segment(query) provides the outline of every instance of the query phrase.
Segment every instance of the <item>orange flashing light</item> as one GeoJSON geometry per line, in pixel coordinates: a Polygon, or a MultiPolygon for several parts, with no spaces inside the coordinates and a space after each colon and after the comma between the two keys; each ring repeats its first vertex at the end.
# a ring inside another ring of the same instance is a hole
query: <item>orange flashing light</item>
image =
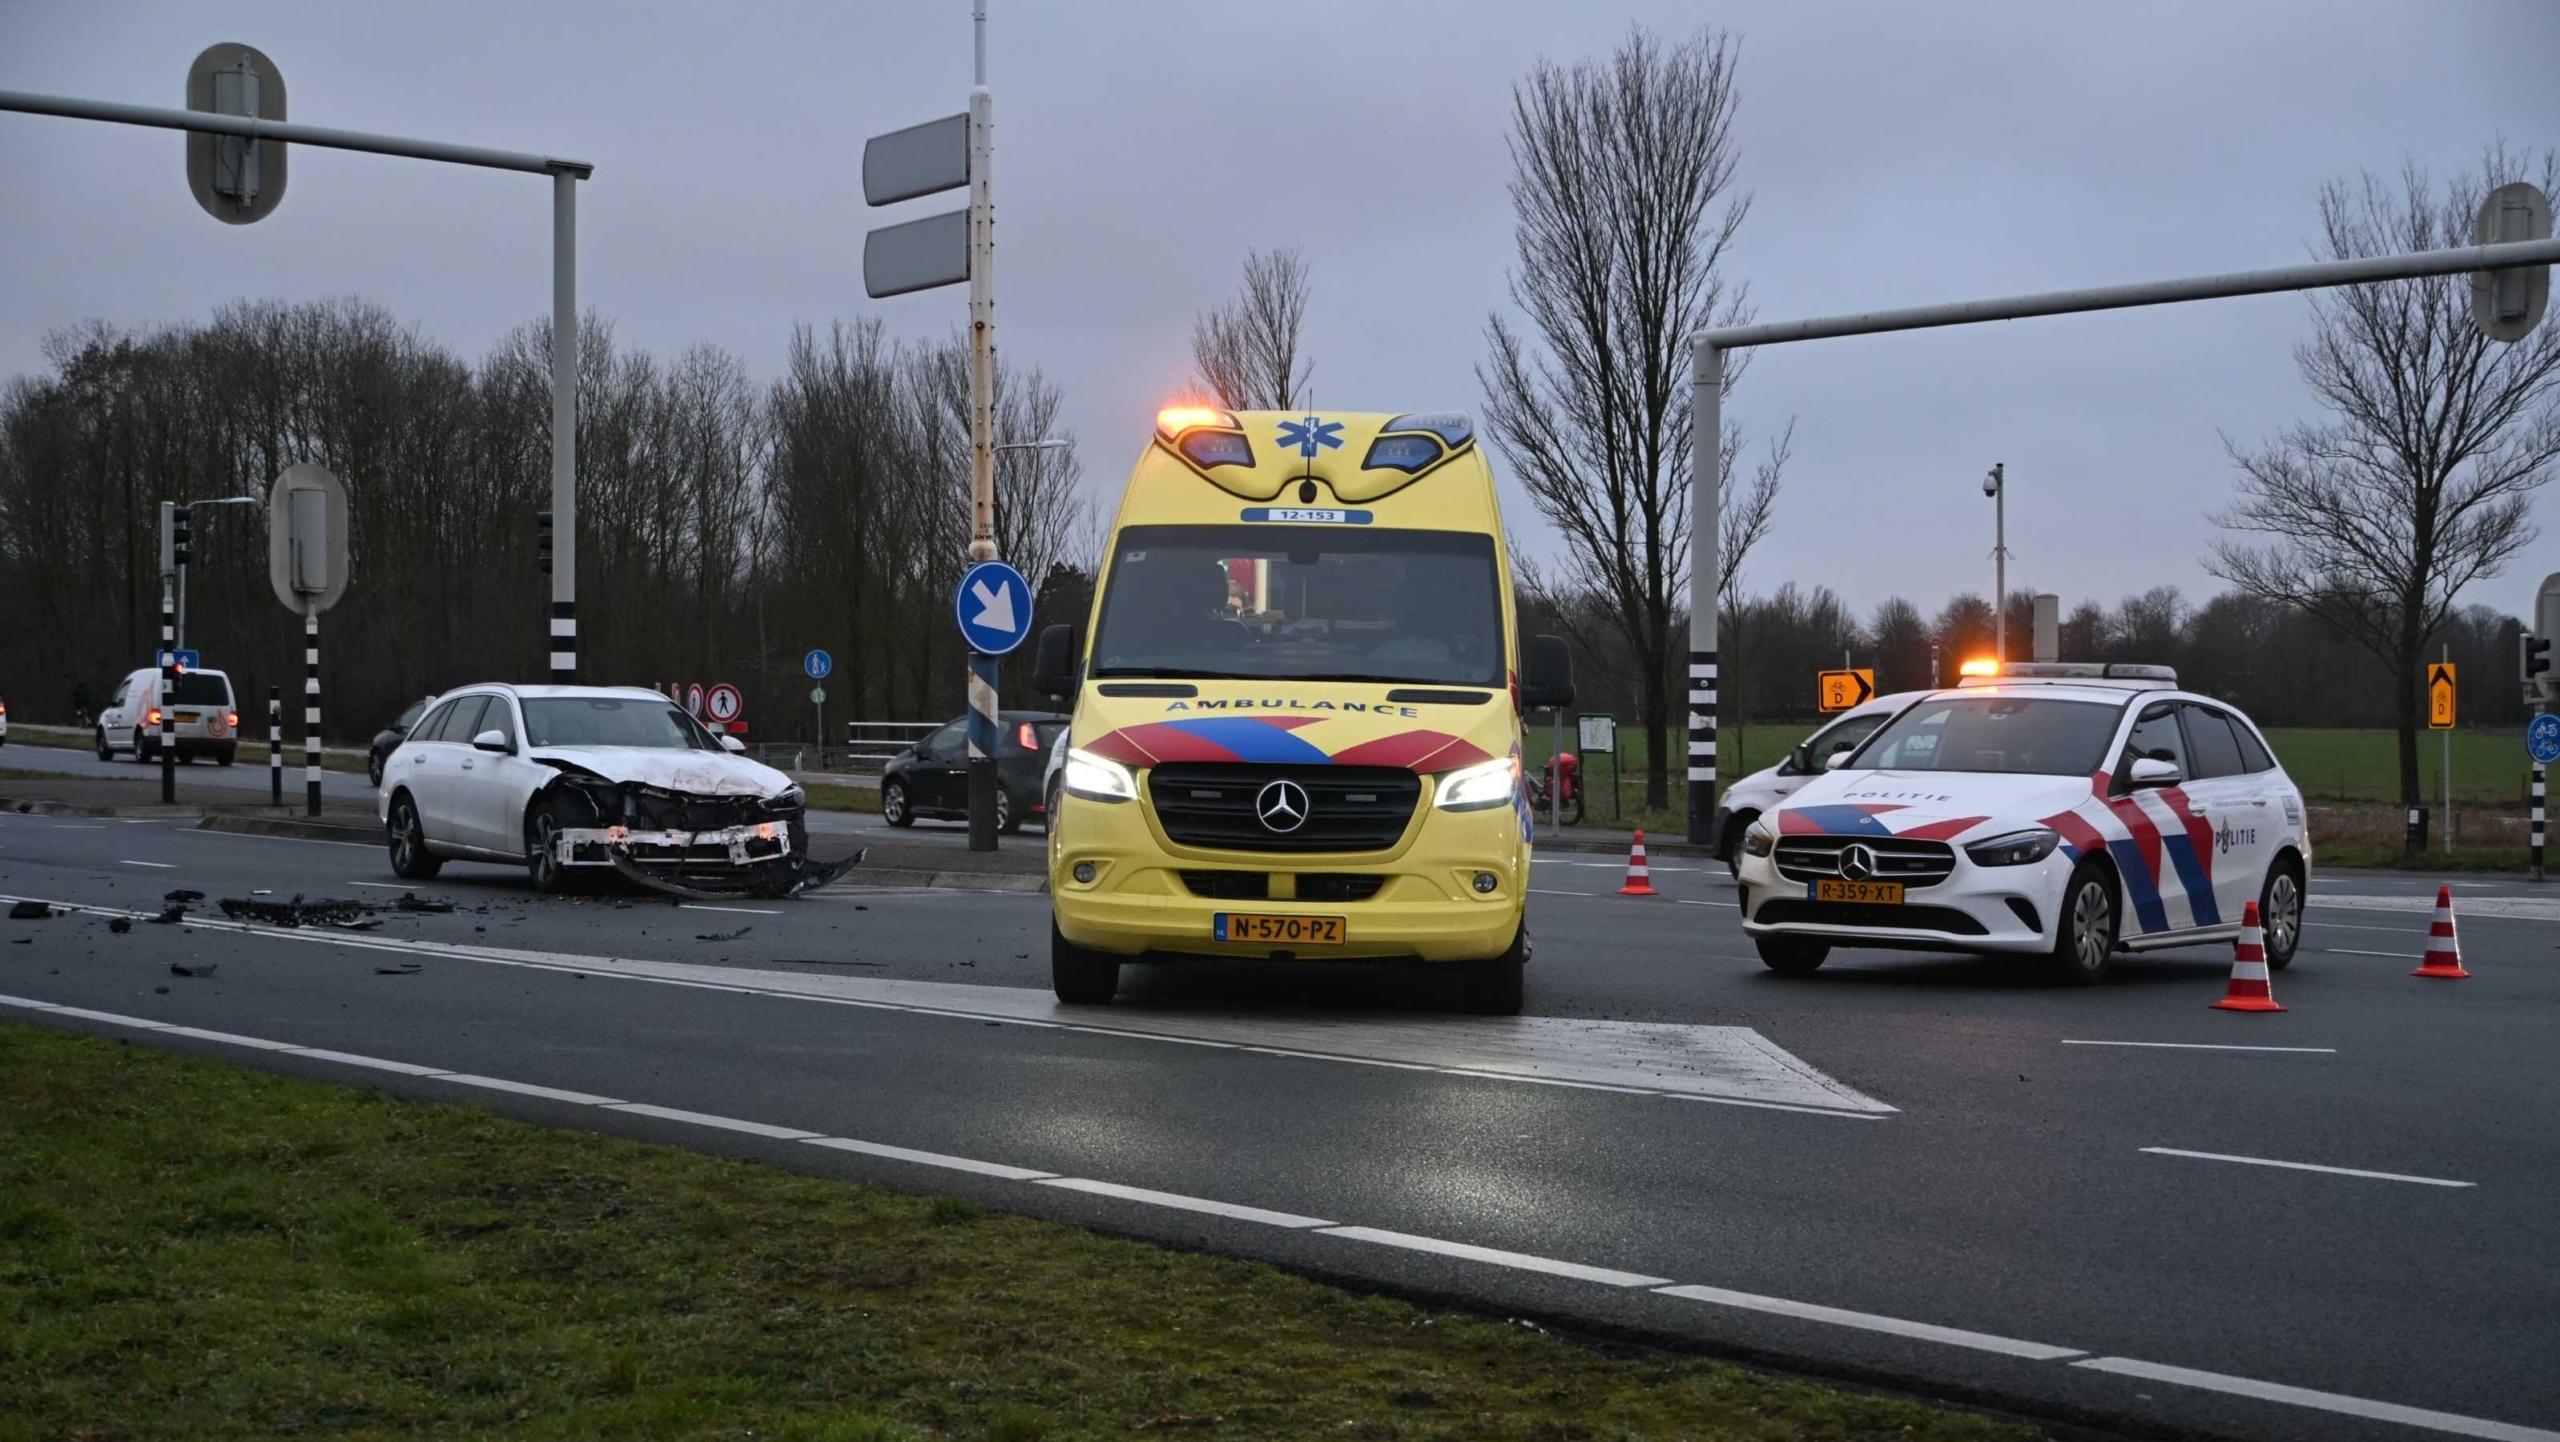
{"type": "Polygon", "coordinates": [[[1209,407],[1185,405],[1163,407],[1157,418],[1158,431],[1168,437],[1173,437],[1188,429],[1201,428],[1236,429],[1238,424],[1230,412],[1209,407]]]}
{"type": "Polygon", "coordinates": [[[1964,661],[1959,668],[1959,675],[1965,677],[1997,677],[2001,670],[1999,661],[1991,658],[1977,658],[1964,661]]]}

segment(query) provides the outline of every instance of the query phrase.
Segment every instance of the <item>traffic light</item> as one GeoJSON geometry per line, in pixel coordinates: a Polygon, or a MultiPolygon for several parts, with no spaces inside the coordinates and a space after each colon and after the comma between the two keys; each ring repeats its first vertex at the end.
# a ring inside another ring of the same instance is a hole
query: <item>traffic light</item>
{"type": "Polygon", "coordinates": [[[188,566],[190,559],[191,533],[191,505],[175,505],[172,509],[174,565],[180,569],[188,566]]]}
{"type": "Polygon", "coordinates": [[[2529,690],[2539,690],[2542,684],[2536,679],[2551,670],[2549,655],[2552,640],[2529,632],[2521,632],[2519,636],[2519,678],[2529,690]]]}
{"type": "Polygon", "coordinates": [[[553,514],[548,510],[537,512],[538,534],[538,563],[540,571],[547,576],[552,573],[553,543],[553,514]]]}

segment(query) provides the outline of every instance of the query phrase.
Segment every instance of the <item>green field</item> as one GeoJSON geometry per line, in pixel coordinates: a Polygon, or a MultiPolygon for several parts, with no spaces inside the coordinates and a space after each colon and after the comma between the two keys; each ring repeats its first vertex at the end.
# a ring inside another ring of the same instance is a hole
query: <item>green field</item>
{"type": "Polygon", "coordinates": [[[1602,1349],[1521,1324],[1359,1294],[1248,1263],[711,1156],[537,1125],[0,1022],[0,1440],[408,1437],[800,1439],[804,1442],[1128,1438],[1677,1439],[2027,1442],[2028,1428],[1621,1344],[1602,1349]]]}

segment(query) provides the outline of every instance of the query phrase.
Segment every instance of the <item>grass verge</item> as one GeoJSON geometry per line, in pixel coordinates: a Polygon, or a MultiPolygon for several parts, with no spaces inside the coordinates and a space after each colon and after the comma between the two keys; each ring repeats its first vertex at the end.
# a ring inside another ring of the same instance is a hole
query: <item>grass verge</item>
{"type": "Polygon", "coordinates": [[[978,1208],[273,1075],[139,1047],[0,1022],[0,1392],[0,1438],[260,1438],[299,1434],[804,1439],[1200,1437],[1906,1439],[2028,1438],[2010,1424],[1695,1359],[1603,1354],[1547,1334],[1342,1291],[1255,1264],[1168,1250],[978,1208]]]}

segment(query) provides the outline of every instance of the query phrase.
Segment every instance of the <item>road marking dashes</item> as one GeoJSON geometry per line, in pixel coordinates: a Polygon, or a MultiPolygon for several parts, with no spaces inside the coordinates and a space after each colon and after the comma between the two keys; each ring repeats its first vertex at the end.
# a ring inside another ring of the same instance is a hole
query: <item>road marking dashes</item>
{"type": "Polygon", "coordinates": [[[2265,1167],[2450,1188],[2474,1188],[2477,1183],[2378,1171],[2159,1147],[2140,1148],[2146,1154],[2251,1165],[2265,1167]]]}
{"type": "Polygon", "coordinates": [[[2336,1054],[2337,1049],[2329,1047],[2300,1047],[2106,1040],[2062,1039],[2060,1044],[2075,1046],[2093,1046],[2135,1048],[2319,1054],[2336,1054]]]}

